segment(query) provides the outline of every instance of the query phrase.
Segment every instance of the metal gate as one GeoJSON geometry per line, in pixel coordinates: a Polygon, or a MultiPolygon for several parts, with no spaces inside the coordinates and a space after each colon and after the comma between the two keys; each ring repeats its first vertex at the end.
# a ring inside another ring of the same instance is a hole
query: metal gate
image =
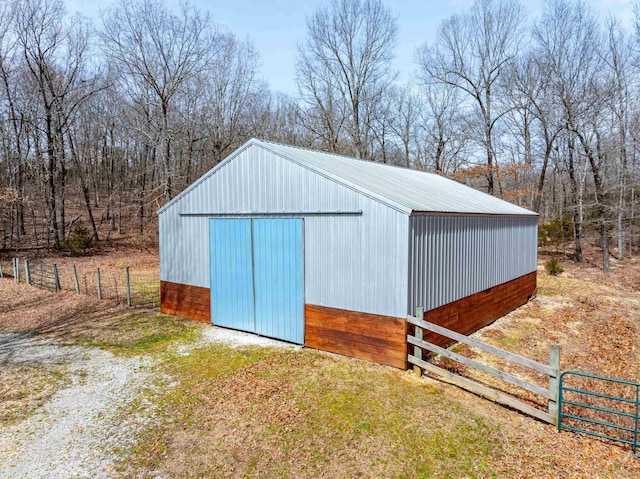
{"type": "Polygon", "coordinates": [[[303,223],[301,218],[258,218],[236,219],[217,218],[210,220],[211,302],[211,322],[216,325],[251,332],[300,344],[304,344],[303,249],[303,223]]]}
{"type": "Polygon", "coordinates": [[[562,373],[560,377],[558,415],[558,431],[567,430],[581,433],[625,444],[631,447],[634,455],[638,457],[639,449],[639,437],[640,383],[598,376],[580,372],[567,371],[562,373]],[[570,387],[566,382],[572,378],[587,378],[593,384],[604,384],[609,394],[599,393],[590,388],[570,387]],[[613,390],[616,386],[622,389],[626,389],[627,395],[615,395],[613,390]],[[584,416],[591,413],[591,417],[584,416]]]}
{"type": "MultiPolygon", "coordinates": [[[[56,264],[49,264],[27,260],[25,263],[25,270],[26,282],[31,285],[43,289],[47,289],[51,291],[60,291],[60,284],[57,266],[56,264]]],[[[16,267],[14,268],[16,271],[16,278],[19,275],[17,266],[18,266],[17,257],[16,260],[16,267]]]]}

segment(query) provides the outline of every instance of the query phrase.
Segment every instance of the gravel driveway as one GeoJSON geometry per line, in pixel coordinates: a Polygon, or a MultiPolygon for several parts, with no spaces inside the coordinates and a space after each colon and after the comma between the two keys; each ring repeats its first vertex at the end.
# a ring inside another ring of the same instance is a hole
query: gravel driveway
{"type": "Polygon", "coordinates": [[[70,385],[56,392],[52,399],[34,414],[15,424],[0,429],[0,477],[5,478],[61,479],[99,477],[114,477],[113,463],[117,458],[117,449],[125,449],[132,441],[138,424],[123,422],[117,418],[118,412],[133,400],[143,387],[149,383],[151,361],[146,357],[123,358],[101,350],[78,346],[62,346],[50,341],[36,340],[18,334],[0,334],[0,368],[25,363],[34,363],[50,366],[52,362],[61,365],[70,377],[70,385]]]}
{"type": "MultiPolygon", "coordinates": [[[[16,478],[37,479],[106,478],[119,476],[114,467],[121,455],[134,443],[136,433],[152,416],[150,407],[144,417],[132,417],[118,413],[135,399],[143,388],[152,386],[154,359],[149,355],[122,357],[99,349],[81,346],[65,346],[52,341],[35,339],[22,334],[0,333],[0,367],[9,367],[27,364],[66,371],[70,378],[70,384],[56,392],[51,399],[32,415],[10,426],[0,427],[0,479],[16,478]]],[[[190,354],[193,350],[206,344],[223,343],[232,347],[245,347],[249,346],[295,348],[291,344],[237,331],[212,327],[204,329],[202,336],[193,343],[180,345],[177,350],[178,354],[190,354]]]]}

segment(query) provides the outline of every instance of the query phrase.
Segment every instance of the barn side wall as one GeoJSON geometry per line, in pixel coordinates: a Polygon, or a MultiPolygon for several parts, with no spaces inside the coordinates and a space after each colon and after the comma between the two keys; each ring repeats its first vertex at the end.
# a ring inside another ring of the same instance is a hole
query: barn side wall
{"type": "Polygon", "coordinates": [[[429,311],[511,281],[536,271],[537,263],[537,216],[504,216],[470,215],[465,216],[424,215],[410,217],[410,268],[408,313],[413,313],[418,305],[429,311]]]}
{"type": "Polygon", "coordinates": [[[408,272],[408,246],[409,216],[256,145],[250,145],[212,175],[204,177],[192,190],[159,214],[160,240],[160,275],[162,281],[205,288],[210,288],[209,229],[208,213],[241,214],[263,212],[348,212],[361,211],[362,215],[304,215],[305,303],[326,307],[403,318],[406,314],[408,272]],[[203,216],[187,216],[180,213],[197,213],[203,216]]]}

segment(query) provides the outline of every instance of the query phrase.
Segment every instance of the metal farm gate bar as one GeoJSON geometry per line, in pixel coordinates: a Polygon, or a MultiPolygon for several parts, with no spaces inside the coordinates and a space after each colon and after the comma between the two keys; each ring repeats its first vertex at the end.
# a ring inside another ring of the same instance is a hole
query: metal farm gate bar
{"type": "Polygon", "coordinates": [[[56,264],[49,264],[27,260],[25,263],[25,274],[27,283],[38,288],[45,289],[52,291],[60,291],[60,284],[57,266],[56,264]]]}
{"type": "Polygon", "coordinates": [[[639,437],[640,383],[598,376],[580,372],[570,371],[564,371],[560,377],[558,416],[558,431],[566,430],[585,434],[625,444],[631,447],[634,455],[639,458],[639,437]],[[593,386],[588,389],[568,386],[566,381],[571,378],[585,378],[596,384],[606,385],[611,394],[604,394],[592,390],[593,386]],[[620,387],[628,393],[626,396],[613,394],[611,389],[616,386],[620,387]],[[593,417],[585,417],[586,413],[591,413],[593,417]]]}

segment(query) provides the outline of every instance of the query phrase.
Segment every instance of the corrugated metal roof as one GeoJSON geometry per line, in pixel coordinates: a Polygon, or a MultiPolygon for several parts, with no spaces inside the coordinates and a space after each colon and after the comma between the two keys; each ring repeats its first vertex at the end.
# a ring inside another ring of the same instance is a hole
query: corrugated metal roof
{"type": "Polygon", "coordinates": [[[158,210],[160,214],[248,147],[256,145],[288,160],[308,168],[405,213],[419,212],[432,213],[510,215],[536,215],[538,214],[444,177],[437,175],[401,167],[388,165],[314,150],[255,139],[251,139],[245,144],[158,210]]]}
{"type": "Polygon", "coordinates": [[[411,212],[517,215],[536,215],[536,213],[441,176],[415,170],[368,161],[297,147],[259,140],[250,141],[288,159],[322,173],[337,181],[344,183],[362,192],[386,201],[400,210],[411,212]]]}

